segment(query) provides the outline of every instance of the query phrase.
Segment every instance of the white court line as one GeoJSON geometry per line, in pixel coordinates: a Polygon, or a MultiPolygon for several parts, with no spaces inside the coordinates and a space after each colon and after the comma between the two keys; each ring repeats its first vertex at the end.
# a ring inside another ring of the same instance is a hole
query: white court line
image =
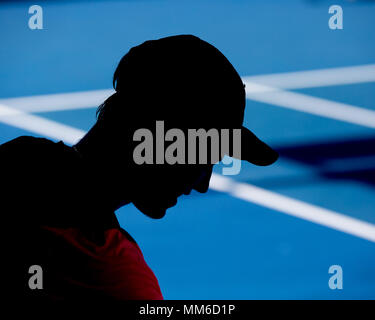
{"type": "MultiPolygon", "coordinates": [[[[251,99],[250,93],[257,93],[282,89],[293,89],[315,87],[334,85],[362,83],[375,81],[375,64],[364,65],[338,68],[336,68],[302,71],[285,73],[260,75],[254,76],[245,76],[241,79],[247,84],[247,92],[249,95],[249,99],[251,99]]],[[[32,96],[14,98],[0,99],[0,103],[12,107],[28,112],[44,112],[85,108],[89,108],[97,106],[113,93],[114,89],[104,89],[102,90],[97,90],[67,93],[32,96]]]]}
{"type": "Polygon", "coordinates": [[[243,77],[243,81],[246,85],[246,94],[247,98],[256,101],[307,113],[346,122],[371,128],[375,128],[375,111],[343,103],[336,102],[299,93],[282,90],[283,89],[292,89],[316,87],[337,85],[359,83],[371,82],[375,81],[375,64],[367,65],[306,71],[243,77]]]}
{"type": "Polygon", "coordinates": [[[375,111],[370,110],[347,104],[332,101],[307,95],[299,93],[287,91],[246,81],[246,97],[252,100],[273,105],[278,107],[282,107],[333,119],[367,127],[374,129],[375,127],[375,111]]]}
{"type": "Polygon", "coordinates": [[[109,96],[115,91],[112,89],[106,89],[102,90],[97,90],[66,93],[42,95],[24,97],[0,99],[0,104],[15,108],[27,112],[44,112],[68,110],[90,108],[98,106],[109,96]]]}
{"type": "Polygon", "coordinates": [[[364,65],[347,67],[324,69],[303,71],[282,73],[251,76],[243,77],[243,81],[247,81],[281,89],[297,89],[317,87],[340,85],[371,82],[375,82],[375,64],[370,64],[368,65],[364,65]]]}
{"type": "Polygon", "coordinates": [[[234,197],[274,210],[305,220],[339,231],[373,242],[375,242],[375,225],[370,223],[366,222],[329,210],[294,199],[270,191],[248,184],[236,182],[228,177],[221,176],[217,174],[213,174],[210,183],[210,188],[217,191],[228,193],[234,197]]]}
{"type": "Polygon", "coordinates": [[[0,104],[0,122],[16,127],[47,137],[58,140],[62,140],[68,143],[73,144],[77,142],[85,133],[84,131],[50,120],[37,116],[26,113],[0,104]]]}
{"type": "MultiPolygon", "coordinates": [[[[243,82],[246,84],[246,94],[248,99],[294,110],[308,113],[367,127],[375,128],[375,111],[370,110],[359,107],[293,92],[286,91],[276,88],[246,81],[243,82]]],[[[77,109],[84,108],[91,108],[99,105],[109,96],[114,92],[112,89],[99,90],[41,96],[37,96],[17,98],[0,99],[0,104],[27,112],[46,112],[77,109]]]]}

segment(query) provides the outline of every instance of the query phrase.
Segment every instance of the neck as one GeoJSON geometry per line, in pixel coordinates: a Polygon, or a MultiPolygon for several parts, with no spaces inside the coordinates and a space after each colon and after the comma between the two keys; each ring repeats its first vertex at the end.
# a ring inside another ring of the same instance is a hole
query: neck
{"type": "Polygon", "coordinates": [[[94,180],[96,184],[95,189],[102,190],[101,198],[103,201],[105,206],[113,211],[131,202],[128,200],[118,200],[126,198],[126,191],[116,188],[118,179],[116,172],[112,171],[111,163],[107,161],[105,155],[109,155],[105,147],[106,144],[104,139],[105,135],[101,126],[97,122],[80,141],[72,147],[74,148],[85,162],[87,166],[93,167],[92,173],[93,171],[98,179],[94,180]]]}
{"type": "Polygon", "coordinates": [[[100,127],[97,122],[79,142],[73,146],[79,153],[81,157],[91,161],[95,160],[97,157],[98,152],[99,154],[100,145],[102,145],[100,137],[100,127]]]}

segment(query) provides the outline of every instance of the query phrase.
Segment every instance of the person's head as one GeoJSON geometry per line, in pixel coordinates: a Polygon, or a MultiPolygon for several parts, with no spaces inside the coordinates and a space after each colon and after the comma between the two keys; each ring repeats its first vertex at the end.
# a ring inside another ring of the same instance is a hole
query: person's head
{"type": "MultiPolygon", "coordinates": [[[[145,42],[131,49],[121,60],[114,74],[113,82],[115,93],[97,109],[97,122],[91,131],[78,145],[90,144],[91,156],[101,160],[108,173],[116,182],[117,190],[121,193],[122,184],[127,185],[125,197],[144,213],[150,217],[157,218],[164,216],[166,209],[174,205],[181,194],[188,194],[193,189],[203,193],[208,189],[213,163],[208,158],[206,163],[199,163],[199,150],[196,155],[197,159],[195,165],[188,161],[189,156],[187,134],[192,129],[241,129],[241,157],[258,165],[269,165],[277,159],[277,154],[270,148],[259,140],[248,130],[242,127],[246,97],[244,85],[235,69],[220,51],[206,42],[192,35],[180,35],[145,42]],[[172,164],[166,159],[164,151],[177,140],[164,135],[170,128],[186,134],[182,157],[185,161],[172,164]],[[146,162],[141,164],[135,158],[135,150],[140,143],[147,143],[146,135],[141,139],[136,138],[138,130],[149,131],[156,140],[160,137],[162,123],[163,130],[164,148],[160,142],[153,140],[148,151],[144,150],[146,162]]],[[[220,152],[219,161],[224,154],[220,152]]]]}

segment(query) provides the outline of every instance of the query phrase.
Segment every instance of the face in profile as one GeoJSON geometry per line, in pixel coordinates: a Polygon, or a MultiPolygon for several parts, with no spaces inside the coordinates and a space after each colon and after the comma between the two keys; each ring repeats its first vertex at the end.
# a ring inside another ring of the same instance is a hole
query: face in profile
{"type": "MultiPolygon", "coordinates": [[[[167,209],[176,205],[179,197],[182,195],[189,195],[193,189],[201,193],[207,192],[210,180],[212,174],[213,164],[181,164],[177,163],[172,165],[167,163],[161,164],[156,164],[154,160],[152,164],[136,164],[133,157],[134,148],[140,143],[132,141],[133,133],[135,129],[133,128],[127,132],[125,136],[122,130],[116,131],[112,131],[105,141],[106,148],[102,153],[105,157],[104,161],[108,163],[107,168],[110,168],[108,173],[113,177],[113,182],[116,186],[117,197],[126,199],[131,202],[142,212],[149,217],[157,219],[162,218],[165,214],[167,209]]],[[[125,205],[126,201],[119,201],[125,205]]],[[[169,143],[165,142],[166,148],[169,143]]]]}

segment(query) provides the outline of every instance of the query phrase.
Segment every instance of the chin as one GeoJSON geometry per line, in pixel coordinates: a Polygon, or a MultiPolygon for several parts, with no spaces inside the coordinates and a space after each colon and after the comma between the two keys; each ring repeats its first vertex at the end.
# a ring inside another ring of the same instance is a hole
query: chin
{"type": "Polygon", "coordinates": [[[164,217],[168,209],[175,206],[177,203],[177,197],[172,197],[170,198],[158,199],[158,201],[153,200],[155,201],[150,200],[149,202],[145,201],[133,201],[133,203],[137,209],[147,216],[154,219],[160,219],[164,217]]]}
{"type": "Polygon", "coordinates": [[[169,207],[156,207],[158,206],[153,207],[145,206],[134,203],[135,207],[141,211],[142,213],[151,218],[156,219],[160,219],[164,217],[168,208],[169,207]]]}
{"type": "Polygon", "coordinates": [[[169,199],[162,202],[164,203],[154,203],[150,205],[149,203],[146,204],[134,202],[135,207],[141,211],[142,213],[151,218],[156,219],[160,219],[164,217],[166,213],[167,209],[171,208],[177,204],[177,200],[178,199],[174,198],[173,199],[169,199]]]}

